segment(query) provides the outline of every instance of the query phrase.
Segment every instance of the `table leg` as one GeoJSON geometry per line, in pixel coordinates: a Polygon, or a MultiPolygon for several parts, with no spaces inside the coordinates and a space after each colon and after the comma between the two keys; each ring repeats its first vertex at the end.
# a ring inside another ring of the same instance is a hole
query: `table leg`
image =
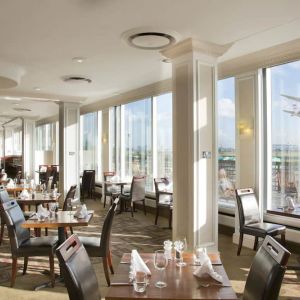
{"type": "MultiPolygon", "coordinates": [[[[58,227],[58,245],[60,245],[64,242],[66,238],[65,237],[64,227],[58,227]]],[[[34,287],[34,290],[37,291],[47,287],[50,287],[51,285],[51,281],[48,281],[34,287]]],[[[60,275],[56,274],[55,284],[57,283],[64,282],[64,280],[62,276],[62,272],[61,267],[60,265],[60,275]]],[[[50,271],[46,270],[42,273],[48,275],[50,271]]]]}

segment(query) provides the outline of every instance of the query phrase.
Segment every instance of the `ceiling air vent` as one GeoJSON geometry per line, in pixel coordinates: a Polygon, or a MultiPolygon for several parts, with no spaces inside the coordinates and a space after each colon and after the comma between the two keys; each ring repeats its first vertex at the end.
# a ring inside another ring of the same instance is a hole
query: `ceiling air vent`
{"type": "Polygon", "coordinates": [[[80,76],[75,76],[71,75],[73,76],[66,76],[62,78],[64,82],[71,83],[91,83],[92,81],[91,79],[86,77],[80,76]]]}
{"type": "Polygon", "coordinates": [[[33,110],[26,108],[16,107],[18,108],[12,108],[16,111],[20,111],[25,112],[25,111],[29,112],[33,110]]]}
{"type": "Polygon", "coordinates": [[[122,34],[122,39],[128,44],[133,47],[145,50],[159,50],[176,43],[179,39],[179,35],[176,32],[167,30],[162,30],[150,28],[138,28],[127,31],[122,34]]]}

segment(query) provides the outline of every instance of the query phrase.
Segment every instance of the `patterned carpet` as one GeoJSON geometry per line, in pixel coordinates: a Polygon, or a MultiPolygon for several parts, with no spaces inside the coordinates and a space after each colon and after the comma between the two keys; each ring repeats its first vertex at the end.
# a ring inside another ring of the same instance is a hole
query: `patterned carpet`
{"type": "MultiPolygon", "coordinates": [[[[117,266],[123,253],[129,252],[133,249],[143,252],[153,252],[154,250],[162,248],[163,241],[167,239],[171,239],[171,230],[166,229],[168,221],[166,218],[159,218],[159,226],[154,226],[154,215],[148,213],[145,217],[142,211],[138,211],[132,219],[130,213],[124,213],[115,216],[113,224],[112,239],[113,266],[117,266]]],[[[24,277],[21,273],[23,260],[19,260],[19,271],[14,289],[9,288],[10,276],[10,249],[6,231],[5,238],[3,243],[0,247],[0,299],[10,300],[11,299],[33,299],[54,300],[64,300],[68,299],[66,288],[61,284],[57,284],[54,289],[48,288],[38,291],[32,292],[34,286],[48,280],[47,276],[40,273],[45,269],[49,268],[47,258],[38,257],[29,260],[28,273],[24,277]]],[[[231,243],[231,236],[223,234],[219,234],[219,248],[224,266],[235,290],[240,296],[243,292],[246,278],[255,252],[249,249],[243,248],[241,256],[237,258],[236,253],[237,246],[231,243]]],[[[104,209],[101,202],[92,200],[87,200],[88,209],[96,210],[94,216],[88,227],[73,228],[76,234],[89,236],[99,236],[102,226],[104,217],[108,208],[104,209]]],[[[287,271],[281,291],[281,300],[300,300],[300,272],[287,271]]],[[[107,287],[102,268],[102,260],[97,258],[91,258],[92,262],[98,278],[102,297],[104,298],[107,291],[107,287]]],[[[296,256],[292,255],[291,261],[296,263],[296,256]]],[[[50,230],[48,234],[56,234],[56,231],[50,230]]],[[[56,270],[58,273],[58,266],[56,263],[56,270]]]]}

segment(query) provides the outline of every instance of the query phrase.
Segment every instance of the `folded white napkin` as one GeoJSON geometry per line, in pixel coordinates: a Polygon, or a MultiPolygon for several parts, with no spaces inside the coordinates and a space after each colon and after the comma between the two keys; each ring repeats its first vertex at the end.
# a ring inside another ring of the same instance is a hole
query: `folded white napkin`
{"type": "Polygon", "coordinates": [[[87,208],[85,204],[81,205],[79,205],[75,212],[74,217],[81,218],[85,218],[88,214],[87,208]]]}
{"type": "Polygon", "coordinates": [[[151,272],[141,257],[137,251],[138,250],[132,250],[131,257],[131,265],[133,272],[143,272],[147,274],[147,275],[151,275],[151,272]]]}
{"type": "Polygon", "coordinates": [[[8,188],[14,188],[15,186],[14,182],[11,178],[7,180],[9,181],[8,182],[6,186],[8,188]]]}
{"type": "Polygon", "coordinates": [[[209,259],[205,258],[202,263],[201,261],[201,266],[200,266],[194,271],[193,275],[200,278],[207,274],[208,275],[217,281],[221,283],[223,283],[223,277],[216,272],[215,272],[213,268],[210,260],[207,254],[205,254],[208,258],[209,259]]]}
{"type": "Polygon", "coordinates": [[[19,198],[20,196],[20,199],[28,200],[30,197],[29,192],[28,194],[28,190],[24,189],[23,188],[22,193],[21,191],[19,198]]]}
{"type": "Polygon", "coordinates": [[[40,218],[48,218],[49,216],[49,212],[46,208],[45,209],[41,203],[38,207],[36,215],[40,218]]]}

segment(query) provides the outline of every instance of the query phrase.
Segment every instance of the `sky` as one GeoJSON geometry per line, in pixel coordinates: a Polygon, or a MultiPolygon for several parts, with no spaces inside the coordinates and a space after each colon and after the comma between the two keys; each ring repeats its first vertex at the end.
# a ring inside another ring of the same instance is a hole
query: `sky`
{"type": "Polygon", "coordinates": [[[217,85],[218,89],[218,99],[217,103],[218,107],[217,109],[218,113],[218,143],[219,147],[230,148],[235,148],[235,100],[234,96],[235,92],[234,79],[233,77],[222,80],[219,80],[217,85]]]}
{"type": "Polygon", "coordinates": [[[284,94],[292,96],[300,97],[300,61],[294,62],[270,68],[271,92],[271,101],[272,113],[271,117],[272,121],[272,144],[279,144],[300,145],[300,136],[299,132],[300,126],[300,117],[294,116],[290,116],[292,115],[283,111],[284,110],[295,110],[300,112],[300,102],[287,99],[280,94],[284,94]]]}

